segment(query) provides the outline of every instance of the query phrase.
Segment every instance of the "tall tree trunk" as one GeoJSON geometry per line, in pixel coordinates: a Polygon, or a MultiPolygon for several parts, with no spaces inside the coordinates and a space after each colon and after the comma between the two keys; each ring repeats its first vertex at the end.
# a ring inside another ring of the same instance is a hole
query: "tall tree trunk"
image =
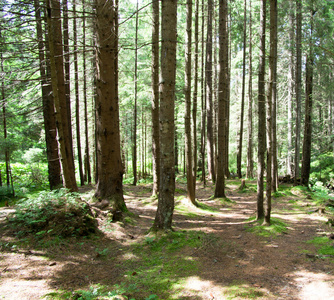
{"type": "Polygon", "coordinates": [[[63,18],[63,34],[64,62],[65,80],[65,84],[66,102],[67,110],[68,126],[67,130],[69,131],[68,135],[70,140],[71,147],[71,151],[72,151],[71,155],[73,162],[73,166],[74,164],[73,142],[72,129],[71,106],[70,83],[70,58],[69,41],[68,8],[68,4],[67,0],[62,0],[63,18]]]}
{"type": "Polygon", "coordinates": [[[193,183],[195,190],[196,188],[197,166],[197,112],[197,108],[198,86],[198,58],[199,44],[198,46],[199,40],[199,0],[196,0],[195,15],[195,29],[194,40],[195,46],[194,69],[194,80],[193,103],[192,115],[193,123],[193,179],[194,183],[193,183]]]}
{"type": "Polygon", "coordinates": [[[127,211],[123,196],[123,188],[122,184],[123,170],[120,147],[119,110],[117,87],[118,77],[117,64],[118,55],[117,40],[117,29],[118,23],[117,6],[114,1],[101,0],[97,0],[96,7],[96,17],[97,29],[96,33],[97,45],[97,76],[96,80],[97,88],[96,106],[97,110],[97,125],[96,123],[98,146],[98,182],[95,194],[98,199],[107,199],[112,204],[114,211],[127,211]]]}
{"type": "Polygon", "coordinates": [[[289,37],[290,41],[289,48],[289,57],[288,82],[288,99],[287,97],[288,105],[288,138],[288,143],[287,166],[287,175],[293,176],[293,156],[292,152],[293,148],[293,136],[292,138],[293,125],[292,121],[293,117],[293,105],[292,105],[295,92],[295,61],[294,57],[295,53],[294,48],[295,36],[294,29],[295,31],[294,12],[294,4],[293,0],[290,0],[289,3],[290,8],[289,19],[289,37]]]}
{"type": "Polygon", "coordinates": [[[300,170],[299,166],[300,162],[300,141],[301,119],[301,88],[302,66],[302,43],[301,39],[302,35],[302,0],[296,0],[297,9],[296,16],[296,107],[295,136],[295,148],[294,171],[294,184],[297,185],[300,174],[300,170]]]}
{"type": "Polygon", "coordinates": [[[266,13],[266,0],[261,0],[260,17],[260,60],[259,64],[258,87],[258,166],[257,189],[257,219],[260,219],[264,217],[264,208],[263,204],[264,188],[264,178],[265,162],[266,140],[266,122],[265,99],[266,101],[265,92],[265,35],[266,13]]]}
{"type": "Polygon", "coordinates": [[[46,145],[46,149],[48,164],[48,177],[51,190],[62,186],[61,169],[59,158],[59,151],[57,137],[56,119],[55,117],[54,104],[51,85],[48,81],[47,75],[45,53],[45,46],[43,36],[43,30],[41,14],[41,8],[39,0],[34,0],[35,15],[36,21],[36,30],[38,41],[39,65],[41,80],[42,99],[44,124],[46,145]]]}
{"type": "Polygon", "coordinates": [[[205,141],[206,121],[206,94],[204,89],[205,85],[204,66],[205,66],[204,59],[204,51],[205,47],[204,36],[204,31],[205,17],[204,19],[205,11],[205,4],[204,0],[202,0],[202,27],[201,25],[202,33],[201,42],[202,46],[201,57],[201,152],[201,159],[202,179],[203,185],[205,188],[206,182],[205,160],[205,141]]]}
{"type": "Polygon", "coordinates": [[[252,21],[251,4],[251,0],[250,0],[249,15],[249,78],[248,101],[248,138],[247,161],[247,170],[246,177],[249,178],[253,178],[254,176],[253,165],[253,106],[252,81],[252,77],[253,73],[252,69],[252,21]]]}
{"type": "Polygon", "coordinates": [[[185,105],[186,109],[185,114],[185,154],[186,158],[185,160],[186,164],[187,184],[187,195],[188,199],[195,205],[197,205],[195,198],[195,189],[193,177],[192,156],[192,148],[191,125],[191,75],[192,63],[191,58],[192,36],[192,0],[187,0],[186,6],[187,10],[186,25],[185,62],[185,105]]]}
{"type": "Polygon", "coordinates": [[[245,70],[246,62],[246,38],[247,34],[246,19],[247,21],[246,12],[247,14],[246,5],[246,0],[244,0],[244,19],[243,46],[243,61],[242,88],[242,93],[241,106],[240,125],[239,138],[238,142],[237,157],[237,174],[240,179],[242,178],[241,163],[242,165],[242,148],[243,136],[244,118],[244,114],[245,92],[245,84],[246,68],[245,70]]]}
{"type": "Polygon", "coordinates": [[[313,66],[314,62],[312,41],[313,27],[313,16],[316,12],[312,10],[311,12],[310,29],[309,53],[306,58],[306,71],[305,94],[305,110],[304,133],[302,157],[301,181],[301,185],[308,186],[309,182],[310,170],[311,157],[312,135],[312,116],[313,94],[313,66]]]}
{"type": "Polygon", "coordinates": [[[77,50],[77,35],[76,12],[76,4],[77,3],[73,2],[73,39],[74,65],[75,87],[75,100],[76,122],[76,134],[77,140],[78,162],[79,169],[80,183],[82,187],[84,184],[83,168],[82,163],[81,145],[80,128],[80,114],[79,81],[78,59],[77,50]]]}
{"type": "Polygon", "coordinates": [[[137,51],[138,43],[138,24],[139,18],[138,13],[139,15],[138,8],[138,0],[137,0],[136,19],[135,41],[135,60],[134,83],[135,87],[134,88],[134,117],[133,138],[133,162],[132,160],[133,168],[133,185],[137,185],[137,88],[138,90],[137,84],[137,80],[138,80],[137,76],[138,56],[138,49],[137,51]]]}
{"type": "Polygon", "coordinates": [[[226,137],[226,124],[225,120],[226,116],[226,103],[228,100],[228,81],[229,72],[228,61],[228,28],[227,24],[228,16],[228,7],[227,0],[219,1],[219,66],[220,64],[219,72],[218,95],[218,168],[216,185],[215,190],[215,197],[225,197],[225,168],[224,163],[226,163],[225,159],[226,145],[225,141],[226,137]]]}
{"type": "Polygon", "coordinates": [[[159,195],[158,206],[153,227],[157,230],[171,230],[174,207],[175,179],[175,158],[173,142],[175,129],[174,125],[175,83],[176,75],[176,62],[177,22],[177,0],[166,0],[162,2],[162,8],[161,33],[162,37],[161,52],[161,78],[160,117],[160,122],[161,134],[160,138],[161,160],[161,177],[159,195]]]}
{"type": "Polygon", "coordinates": [[[50,62],[52,85],[54,99],[55,103],[59,140],[60,144],[61,160],[65,187],[72,191],[77,191],[77,185],[75,177],[75,169],[73,157],[73,151],[71,145],[70,129],[69,129],[67,105],[63,58],[62,35],[60,12],[60,4],[59,0],[47,0],[47,13],[48,33],[50,56],[50,62]]]}
{"type": "Polygon", "coordinates": [[[160,25],[159,18],[160,14],[159,9],[159,1],[152,1],[152,17],[153,21],[152,32],[152,105],[152,141],[153,163],[153,188],[152,195],[156,196],[158,195],[160,180],[160,155],[159,132],[159,23],[160,25]]]}
{"type": "Polygon", "coordinates": [[[214,166],[213,136],[213,105],[212,76],[213,78],[212,69],[213,71],[212,64],[212,37],[213,5],[213,0],[208,0],[207,12],[208,12],[207,30],[206,51],[205,77],[206,79],[206,91],[207,99],[206,103],[207,125],[207,147],[208,169],[208,178],[214,182],[215,181],[214,166]]]}
{"type": "MultiPolygon", "coordinates": [[[[269,80],[272,85],[272,96],[271,100],[272,104],[272,150],[272,188],[273,192],[276,192],[278,187],[278,174],[277,151],[277,120],[276,122],[277,114],[277,0],[271,0],[270,3],[270,49],[272,60],[272,79],[269,80]]],[[[267,207],[267,211],[266,215],[269,214],[268,220],[270,221],[270,210],[268,213],[268,205],[267,207]]]]}
{"type": "Polygon", "coordinates": [[[83,51],[82,55],[83,69],[83,86],[84,108],[84,112],[85,134],[85,156],[84,154],[85,162],[85,168],[86,178],[89,185],[91,182],[91,169],[90,160],[89,141],[88,120],[88,114],[87,93],[87,82],[86,61],[86,9],[85,11],[86,6],[85,1],[87,0],[82,0],[82,11],[83,17],[82,15],[83,29],[83,51]]]}

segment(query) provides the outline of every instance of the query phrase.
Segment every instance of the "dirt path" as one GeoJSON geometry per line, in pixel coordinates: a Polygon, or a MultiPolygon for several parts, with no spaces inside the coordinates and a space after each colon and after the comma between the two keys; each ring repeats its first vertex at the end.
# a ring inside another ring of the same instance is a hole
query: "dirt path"
{"type": "MultiPolygon", "coordinates": [[[[249,299],[251,294],[259,299],[334,299],[334,267],[333,258],[322,259],[316,256],[316,246],[307,242],[315,237],[328,234],[329,229],[324,223],[325,217],[316,213],[306,213],[314,208],[304,199],[302,209],[285,197],[274,201],[273,217],[278,218],[288,224],[288,229],[276,237],[265,237],[256,235],[245,228],[255,226],[253,222],[248,221],[250,217],[255,216],[256,197],[254,193],[237,193],[237,186],[229,186],[228,197],[233,202],[222,205],[218,200],[211,200],[212,187],[198,189],[197,194],[200,202],[210,209],[197,209],[178,197],[174,219],[174,226],[176,231],[189,230],[201,231],[207,233],[207,237],[199,249],[185,249],[181,256],[199,261],[200,271],[186,279],[180,299],[249,299]],[[227,286],[230,291],[234,285],[238,291],[232,296],[226,297],[227,286]]],[[[113,224],[111,229],[100,220],[103,237],[80,243],[69,241],[42,249],[16,247],[17,241],[6,234],[4,210],[0,211],[1,248],[0,263],[0,299],[38,299],[46,294],[59,289],[68,290],[77,290],[98,283],[111,285],[118,282],[121,270],[116,267],[114,258],[124,255],[123,247],[144,238],[153,221],[157,203],[149,199],[150,193],[149,187],[126,187],[126,200],[129,210],[139,216],[135,225],[127,225],[113,224]],[[112,249],[113,258],[101,260],[97,259],[99,251],[107,246],[112,249]]]]}

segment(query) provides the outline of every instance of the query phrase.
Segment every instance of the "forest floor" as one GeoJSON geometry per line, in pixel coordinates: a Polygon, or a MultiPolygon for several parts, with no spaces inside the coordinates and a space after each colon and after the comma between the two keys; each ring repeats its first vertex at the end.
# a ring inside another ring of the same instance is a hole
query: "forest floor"
{"type": "MultiPolygon", "coordinates": [[[[273,199],[272,226],[263,228],[254,219],[256,212],[256,192],[250,188],[239,192],[240,181],[227,181],[227,199],[212,199],[213,187],[210,183],[205,189],[201,184],[197,188],[197,199],[201,206],[195,207],[188,203],[185,197],[186,185],[178,182],[176,192],[176,204],[173,222],[174,232],[157,236],[148,232],[154,220],[157,201],[151,197],[151,185],[125,186],[125,198],[130,214],[121,222],[113,223],[98,217],[100,233],[89,238],[75,238],[46,241],[31,240],[27,243],[21,242],[6,230],[6,216],[13,208],[0,208],[1,253],[0,258],[0,299],[39,299],[48,294],[48,299],[115,299],[112,295],[118,295],[118,299],[308,299],[334,299],[334,256],[322,254],[319,249],[333,246],[333,241],[327,238],[334,230],[325,223],[329,217],[326,210],[319,210],[307,193],[289,188],[290,193],[283,190],[273,199]]],[[[88,199],[93,193],[85,187],[82,197],[88,199]]],[[[246,187],[255,186],[255,182],[246,182],[246,187]]]]}

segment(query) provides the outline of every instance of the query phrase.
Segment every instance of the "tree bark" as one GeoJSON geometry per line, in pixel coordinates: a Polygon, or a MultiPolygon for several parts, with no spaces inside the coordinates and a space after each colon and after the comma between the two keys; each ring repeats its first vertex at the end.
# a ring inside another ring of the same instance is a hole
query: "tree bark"
{"type": "Polygon", "coordinates": [[[207,100],[206,103],[207,127],[207,148],[208,170],[208,178],[214,182],[215,181],[214,166],[213,136],[213,105],[212,76],[213,78],[212,69],[213,71],[212,64],[212,31],[213,9],[213,0],[208,0],[207,12],[208,12],[206,49],[206,62],[205,67],[206,89],[207,100]]]}
{"type": "Polygon", "coordinates": [[[237,174],[240,179],[242,178],[242,173],[241,169],[242,161],[242,149],[243,135],[244,119],[245,87],[245,79],[246,73],[245,75],[246,69],[245,71],[246,61],[246,38],[247,34],[246,25],[246,0],[244,0],[244,22],[243,43],[243,60],[242,64],[243,64],[242,85],[242,93],[241,106],[240,125],[239,138],[238,142],[237,157],[237,174]]]}
{"type": "Polygon", "coordinates": [[[219,72],[218,95],[218,168],[216,185],[215,190],[215,197],[225,197],[225,168],[224,163],[226,163],[225,156],[227,150],[225,141],[226,137],[226,103],[228,100],[228,79],[229,75],[228,64],[228,28],[227,24],[228,16],[228,9],[227,0],[223,0],[219,2],[219,66],[220,64],[219,72]]]}
{"type": "Polygon", "coordinates": [[[158,206],[153,227],[156,230],[170,230],[172,225],[172,219],[174,208],[175,178],[175,159],[173,142],[175,129],[174,124],[175,85],[176,69],[177,18],[177,0],[166,0],[162,2],[161,36],[162,34],[161,55],[161,72],[160,117],[160,134],[161,164],[160,185],[158,206]]]}
{"type": "Polygon", "coordinates": [[[159,1],[152,1],[152,17],[153,21],[152,32],[152,105],[152,143],[153,165],[153,188],[152,195],[156,196],[158,195],[160,179],[160,155],[159,132],[159,23],[160,25],[159,18],[160,14],[159,9],[159,1]]]}
{"type": "Polygon", "coordinates": [[[117,41],[117,29],[118,23],[117,6],[114,1],[101,0],[97,0],[96,5],[96,20],[97,28],[96,32],[97,48],[97,72],[96,85],[97,94],[96,98],[97,120],[96,129],[97,133],[98,169],[98,182],[95,195],[98,199],[107,199],[112,205],[114,210],[123,212],[127,210],[123,196],[123,188],[122,184],[123,170],[121,158],[120,143],[119,116],[119,109],[117,89],[118,76],[117,65],[118,54],[117,41]]]}
{"type": "Polygon", "coordinates": [[[65,187],[72,191],[77,191],[77,185],[75,177],[75,169],[73,157],[73,151],[71,145],[71,138],[69,135],[70,131],[68,121],[67,100],[66,95],[63,56],[61,19],[60,16],[60,4],[59,0],[47,0],[47,13],[48,33],[50,56],[50,62],[52,86],[53,93],[55,104],[59,139],[63,174],[65,187]]]}
{"type": "Polygon", "coordinates": [[[252,79],[253,72],[252,63],[252,21],[251,4],[251,0],[250,0],[249,15],[249,78],[248,101],[248,138],[247,161],[247,170],[246,177],[248,178],[252,178],[254,177],[254,173],[253,168],[254,168],[253,159],[253,106],[252,79]]]}
{"type": "Polygon", "coordinates": [[[80,185],[83,186],[84,184],[83,166],[82,161],[81,145],[80,128],[80,108],[79,85],[79,73],[78,66],[77,43],[77,34],[76,11],[76,4],[77,3],[73,2],[72,11],[73,9],[73,49],[74,63],[75,97],[75,109],[76,115],[75,113],[76,121],[76,132],[78,157],[78,161],[80,181],[80,185]]]}
{"type": "Polygon", "coordinates": [[[257,188],[257,219],[260,219],[264,217],[263,195],[264,193],[264,178],[265,162],[266,140],[266,125],[265,96],[265,34],[266,12],[266,0],[261,0],[260,17],[260,59],[259,64],[258,87],[258,165],[257,188]]]}
{"type": "Polygon", "coordinates": [[[297,9],[296,16],[296,107],[295,136],[295,148],[294,171],[294,183],[296,186],[300,175],[300,170],[299,166],[300,162],[300,142],[301,120],[301,87],[302,65],[302,43],[301,39],[302,35],[302,0],[296,0],[297,9]]]}
{"type": "Polygon", "coordinates": [[[191,58],[192,36],[192,0],[187,0],[186,6],[187,10],[186,25],[185,64],[185,109],[186,107],[185,116],[185,154],[186,158],[185,160],[186,164],[187,186],[187,196],[188,200],[195,205],[197,205],[195,198],[195,189],[193,177],[193,169],[192,165],[193,161],[192,152],[192,147],[191,124],[191,75],[192,63],[191,58]]]}
{"type": "Polygon", "coordinates": [[[57,138],[56,118],[55,117],[54,103],[51,83],[47,80],[50,80],[47,75],[47,63],[45,55],[45,45],[43,37],[43,30],[41,14],[41,7],[38,0],[34,0],[35,15],[36,21],[36,30],[38,42],[39,65],[41,80],[42,99],[45,136],[46,144],[46,149],[48,164],[48,177],[51,191],[62,186],[61,169],[59,157],[59,150],[57,138]]]}

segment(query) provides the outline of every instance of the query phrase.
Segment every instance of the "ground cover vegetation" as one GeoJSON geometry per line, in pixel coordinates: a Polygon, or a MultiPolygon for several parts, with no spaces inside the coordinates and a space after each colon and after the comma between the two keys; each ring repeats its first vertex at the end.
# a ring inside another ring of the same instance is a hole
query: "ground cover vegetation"
{"type": "Polygon", "coordinates": [[[14,1],[0,0],[0,120],[0,208],[1,246],[0,294],[8,298],[91,299],[215,299],[253,298],[272,299],[279,297],[304,298],[320,288],[324,294],[313,294],[320,299],[333,297],[333,277],[334,151],[333,34],[334,6],[332,1],[322,0],[217,1],[80,0],[14,1]],[[23,289],[30,280],[40,287],[25,295],[23,289]]]}

